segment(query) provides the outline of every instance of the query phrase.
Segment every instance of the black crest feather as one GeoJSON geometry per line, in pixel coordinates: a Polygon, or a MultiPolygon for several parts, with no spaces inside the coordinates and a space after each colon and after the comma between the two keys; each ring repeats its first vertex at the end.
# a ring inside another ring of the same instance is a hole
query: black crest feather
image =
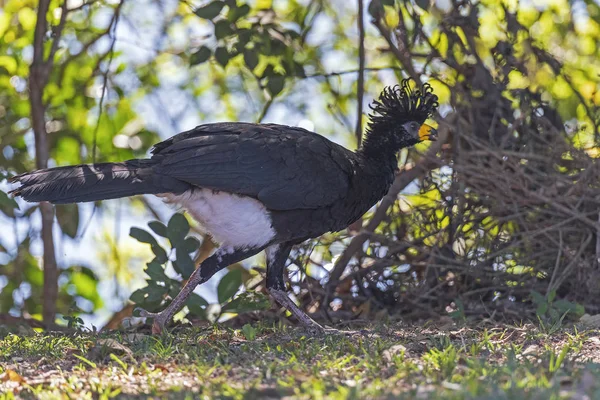
{"type": "Polygon", "coordinates": [[[370,122],[367,132],[371,132],[379,125],[386,125],[390,123],[398,124],[402,124],[409,121],[416,121],[422,124],[428,118],[434,113],[439,105],[438,98],[433,92],[432,87],[426,82],[420,87],[411,88],[410,83],[410,79],[403,79],[400,84],[392,87],[386,87],[380,95],[379,99],[374,101],[370,106],[374,113],[369,114],[370,122]]]}

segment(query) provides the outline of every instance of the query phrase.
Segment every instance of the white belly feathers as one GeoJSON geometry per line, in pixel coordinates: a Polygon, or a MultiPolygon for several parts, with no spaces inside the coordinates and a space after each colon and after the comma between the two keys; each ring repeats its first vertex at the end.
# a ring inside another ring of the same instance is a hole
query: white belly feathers
{"type": "Polygon", "coordinates": [[[208,189],[197,188],[179,195],[166,193],[157,195],[169,203],[180,205],[187,210],[206,232],[210,234],[215,241],[223,246],[238,248],[262,247],[271,241],[275,235],[269,213],[262,203],[253,198],[222,192],[218,192],[208,189]]]}

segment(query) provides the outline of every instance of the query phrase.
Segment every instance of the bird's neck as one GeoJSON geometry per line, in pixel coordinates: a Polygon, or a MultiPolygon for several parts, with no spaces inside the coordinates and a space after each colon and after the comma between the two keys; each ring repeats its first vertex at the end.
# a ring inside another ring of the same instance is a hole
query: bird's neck
{"type": "Polygon", "coordinates": [[[397,157],[397,152],[385,146],[380,146],[379,142],[377,146],[372,146],[372,143],[365,142],[357,152],[359,160],[359,169],[356,174],[360,176],[359,180],[376,192],[382,192],[381,196],[385,195],[393,181],[398,164],[397,157]]]}
{"type": "Polygon", "coordinates": [[[357,151],[357,153],[361,158],[365,160],[366,165],[371,165],[378,168],[387,167],[393,169],[397,168],[397,154],[399,150],[399,144],[392,142],[389,135],[378,135],[375,133],[371,133],[365,137],[361,146],[357,151]]]}

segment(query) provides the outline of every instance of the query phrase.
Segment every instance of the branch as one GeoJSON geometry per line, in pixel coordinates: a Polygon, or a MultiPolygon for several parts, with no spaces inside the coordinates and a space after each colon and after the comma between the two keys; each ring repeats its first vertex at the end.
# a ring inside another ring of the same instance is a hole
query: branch
{"type": "Polygon", "coordinates": [[[268,99],[263,106],[259,115],[257,118],[257,123],[261,123],[264,119],[273,102],[273,98],[272,97],[268,99]]]}
{"type": "MultiPolygon", "coordinates": [[[[103,106],[107,90],[108,76],[114,55],[114,48],[116,41],[116,27],[118,23],[121,8],[125,0],[121,0],[115,9],[111,23],[109,27],[112,31],[112,39],[108,54],[110,54],[108,64],[103,74],[103,83],[101,97],[98,106],[98,117],[96,126],[93,133],[92,154],[92,163],[96,163],[97,149],[97,136],[103,110],[103,106]]],[[[109,29],[109,36],[111,35],[109,29]]],[[[98,66],[99,68],[100,63],[99,61],[98,66]]]]}
{"type": "Polygon", "coordinates": [[[358,148],[360,146],[362,137],[362,123],[364,88],[365,51],[365,45],[364,43],[365,39],[364,18],[363,13],[364,9],[363,0],[358,0],[358,19],[359,41],[359,66],[357,86],[357,121],[355,133],[358,148]]]}
{"type": "MultiPolygon", "coordinates": [[[[361,69],[353,69],[349,70],[335,72],[325,73],[318,73],[307,75],[304,78],[326,77],[341,76],[341,75],[352,74],[361,72],[361,69]]],[[[389,70],[403,71],[403,69],[399,67],[395,66],[387,66],[385,67],[366,67],[362,68],[362,71],[369,72],[373,72],[389,70]]]]}
{"type": "MultiPolygon", "coordinates": [[[[393,43],[390,30],[383,23],[382,15],[378,15],[373,18],[372,22],[387,42],[392,52],[404,68],[408,75],[419,84],[421,84],[420,74],[415,69],[412,63],[410,51],[407,50],[405,44],[401,42],[399,35],[397,35],[398,42],[402,45],[402,49],[401,49],[393,43]]],[[[379,0],[371,0],[375,2],[375,1],[379,3],[379,0]]],[[[379,7],[383,7],[380,4],[379,7]]],[[[400,15],[401,19],[402,15],[400,15]]]]}
{"type": "Polygon", "coordinates": [[[66,58],[62,65],[59,73],[59,77],[57,81],[60,86],[62,83],[66,67],[70,63],[82,55],[89,54],[89,49],[102,38],[110,33],[120,14],[120,10],[125,0],[121,0],[116,7],[110,22],[107,28],[98,35],[85,44],[83,46],[80,52],[73,54],[66,58]]]}
{"type": "MultiPolygon", "coordinates": [[[[59,43],[62,36],[63,30],[66,23],[68,11],[67,6],[67,0],[65,0],[61,7],[61,16],[60,21],[58,25],[54,34],[54,39],[52,43],[50,52],[46,63],[53,63],[54,57],[58,48],[59,43]]],[[[52,68],[48,68],[49,70],[52,68]]]]}

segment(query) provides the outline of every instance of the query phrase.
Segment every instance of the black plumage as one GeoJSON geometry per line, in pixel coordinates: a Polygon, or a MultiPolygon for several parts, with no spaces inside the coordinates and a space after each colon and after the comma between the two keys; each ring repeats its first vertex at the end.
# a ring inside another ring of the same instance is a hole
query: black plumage
{"type": "MultiPolygon", "coordinates": [[[[28,201],[49,201],[56,204],[101,200],[143,194],[173,195],[173,199],[186,199],[191,213],[202,223],[218,219],[220,215],[209,215],[223,198],[215,194],[229,194],[227,200],[239,203],[240,218],[249,210],[265,214],[256,217],[266,223],[268,232],[250,244],[241,243],[236,231],[223,229],[219,234],[224,245],[203,263],[171,305],[160,314],[145,314],[155,319],[154,327],[157,332],[182,305],[195,286],[207,280],[218,270],[266,249],[268,267],[267,285],[272,296],[305,324],[318,326],[291,302],[284,291],[283,266],[293,245],[326,232],[341,230],[356,220],[385,195],[393,181],[397,163],[397,152],[422,140],[434,138],[435,130],[422,124],[437,108],[437,99],[428,84],[413,90],[407,80],[400,85],[385,89],[371,107],[373,111],[363,144],[359,150],[352,152],[315,133],[299,128],[274,124],[224,123],[207,124],[179,134],[156,145],[150,159],[46,169],[20,175],[11,179],[22,185],[12,192],[28,201]],[[227,241],[227,234],[236,235],[236,241],[227,241]]],[[[221,231],[218,222],[212,229],[221,231]]],[[[253,221],[255,216],[245,216],[253,221]]]]}

